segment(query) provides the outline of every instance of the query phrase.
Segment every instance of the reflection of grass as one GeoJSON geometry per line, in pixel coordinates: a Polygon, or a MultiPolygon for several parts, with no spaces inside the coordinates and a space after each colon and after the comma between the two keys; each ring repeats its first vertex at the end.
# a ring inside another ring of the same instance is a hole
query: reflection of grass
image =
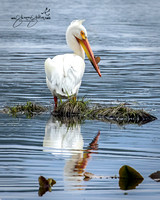
{"type": "Polygon", "coordinates": [[[61,125],[65,124],[67,126],[65,127],[72,128],[73,128],[77,126],[77,124],[81,124],[84,123],[85,118],[80,116],[65,117],[63,116],[55,115],[57,116],[53,115],[52,114],[52,118],[53,122],[57,120],[58,120],[58,121],[60,124],[61,125]]]}
{"type": "Polygon", "coordinates": [[[28,118],[29,117],[31,117],[35,114],[38,114],[43,112],[47,110],[46,108],[40,105],[34,104],[36,103],[28,102],[27,101],[26,105],[18,105],[11,107],[6,107],[8,108],[4,109],[4,113],[5,112],[14,116],[17,116],[19,114],[26,114],[28,118]]]}

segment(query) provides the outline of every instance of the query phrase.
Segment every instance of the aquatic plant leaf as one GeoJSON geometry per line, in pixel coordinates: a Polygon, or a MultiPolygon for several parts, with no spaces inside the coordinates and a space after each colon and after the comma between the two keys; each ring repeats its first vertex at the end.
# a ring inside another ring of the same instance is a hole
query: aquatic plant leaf
{"type": "Polygon", "coordinates": [[[51,192],[51,187],[49,188],[39,187],[38,195],[41,196],[43,196],[47,191],[51,192]]]}
{"type": "Polygon", "coordinates": [[[54,179],[50,178],[48,179],[48,183],[51,187],[52,186],[57,183],[56,182],[54,179]]]}
{"type": "Polygon", "coordinates": [[[120,169],[119,172],[119,176],[120,178],[131,179],[143,179],[142,175],[133,168],[127,165],[123,165],[120,169]]]}
{"type": "Polygon", "coordinates": [[[157,182],[160,182],[160,171],[156,171],[158,172],[153,173],[150,175],[149,176],[149,177],[157,182]]]}
{"type": "Polygon", "coordinates": [[[120,189],[124,190],[135,189],[136,187],[137,186],[142,182],[144,178],[143,179],[142,175],[133,168],[127,165],[125,165],[121,167],[119,171],[119,185],[120,189]]]}
{"type": "Polygon", "coordinates": [[[144,180],[142,179],[129,179],[119,178],[119,186],[121,190],[129,190],[134,189],[144,180]]]}
{"type": "Polygon", "coordinates": [[[38,179],[40,187],[47,187],[49,185],[48,182],[45,177],[41,176],[38,178],[38,179]]]}
{"type": "Polygon", "coordinates": [[[40,188],[39,186],[39,191],[38,192],[39,196],[43,196],[47,191],[51,192],[52,191],[51,187],[55,184],[56,184],[56,181],[54,179],[50,178],[47,180],[45,177],[41,176],[38,178],[39,184],[40,188]]]}

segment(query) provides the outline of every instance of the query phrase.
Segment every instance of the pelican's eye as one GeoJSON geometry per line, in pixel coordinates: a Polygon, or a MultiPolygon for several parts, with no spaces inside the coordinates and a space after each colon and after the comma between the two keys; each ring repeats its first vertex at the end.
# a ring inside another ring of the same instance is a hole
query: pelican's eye
{"type": "Polygon", "coordinates": [[[85,41],[86,37],[84,31],[82,31],[80,32],[82,39],[84,39],[85,41]]]}

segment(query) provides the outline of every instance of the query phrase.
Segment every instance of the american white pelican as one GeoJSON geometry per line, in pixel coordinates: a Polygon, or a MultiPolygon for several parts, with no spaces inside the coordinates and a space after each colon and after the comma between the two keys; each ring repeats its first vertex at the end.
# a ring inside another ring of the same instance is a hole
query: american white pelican
{"type": "Polygon", "coordinates": [[[68,46],[72,49],[74,53],[72,54],[67,54],[55,56],[53,59],[47,58],[45,62],[46,83],[51,92],[54,97],[55,107],[57,106],[57,97],[61,96],[62,97],[75,96],[79,93],[78,92],[84,72],[85,68],[85,61],[84,63],[85,56],[85,52],[93,66],[101,78],[101,74],[98,66],[98,62],[101,61],[99,57],[95,58],[88,41],[87,36],[87,32],[85,28],[82,24],[84,20],[73,20],[67,29],[66,34],[66,39],[68,46]]]}

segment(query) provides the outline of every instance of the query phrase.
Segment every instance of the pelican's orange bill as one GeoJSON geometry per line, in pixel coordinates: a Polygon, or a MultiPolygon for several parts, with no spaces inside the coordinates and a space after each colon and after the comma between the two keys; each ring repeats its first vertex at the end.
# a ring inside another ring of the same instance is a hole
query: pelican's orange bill
{"type": "Polygon", "coordinates": [[[98,63],[95,58],[92,50],[89,43],[87,38],[83,39],[82,40],[76,37],[76,38],[84,50],[88,58],[99,75],[101,78],[101,75],[98,64],[96,63],[98,63]]]}

